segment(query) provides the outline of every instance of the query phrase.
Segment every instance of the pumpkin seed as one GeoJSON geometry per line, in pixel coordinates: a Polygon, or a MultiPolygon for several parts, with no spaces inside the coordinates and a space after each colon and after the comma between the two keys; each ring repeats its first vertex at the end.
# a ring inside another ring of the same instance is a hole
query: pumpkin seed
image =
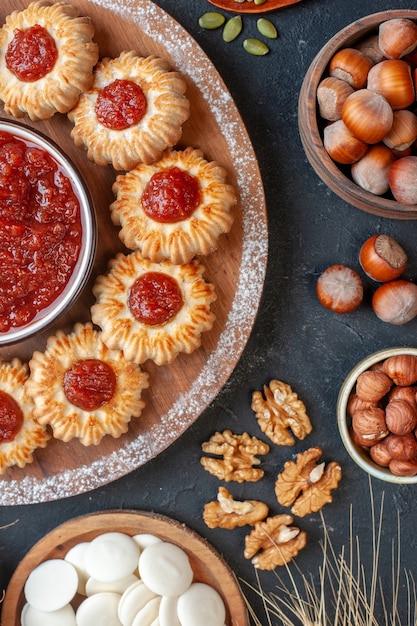
{"type": "Polygon", "coordinates": [[[261,56],[267,54],[269,50],[268,46],[263,42],[254,38],[244,39],[243,45],[244,49],[249,53],[256,56],[261,56]]]}
{"type": "Polygon", "coordinates": [[[243,3],[247,0],[234,0],[235,2],[239,3],[243,3]]]}
{"type": "Polygon", "coordinates": [[[267,1],[265,0],[254,0],[254,4],[257,5],[261,5],[265,3],[267,1]]]}
{"type": "Polygon", "coordinates": [[[243,25],[241,16],[235,16],[227,21],[224,27],[222,35],[224,41],[229,42],[233,41],[238,37],[242,30],[243,25]]]}
{"type": "Polygon", "coordinates": [[[270,39],[276,39],[278,35],[277,30],[274,24],[269,20],[265,18],[259,18],[257,21],[257,28],[260,33],[264,36],[270,39]]]}
{"type": "Polygon", "coordinates": [[[201,28],[208,30],[213,30],[218,28],[222,26],[226,20],[225,16],[217,12],[208,12],[204,14],[199,18],[199,24],[201,28]]]}

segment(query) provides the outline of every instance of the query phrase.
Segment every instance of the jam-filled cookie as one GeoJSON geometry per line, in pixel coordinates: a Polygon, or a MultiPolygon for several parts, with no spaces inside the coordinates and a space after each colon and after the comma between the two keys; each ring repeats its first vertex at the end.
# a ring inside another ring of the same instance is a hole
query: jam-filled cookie
{"type": "Polygon", "coordinates": [[[156,262],[167,260],[177,264],[188,263],[195,255],[207,255],[215,249],[220,235],[229,232],[233,222],[233,216],[231,211],[237,200],[233,187],[226,183],[226,170],[214,161],[206,161],[201,150],[189,147],[182,151],[166,150],[159,161],[153,164],[139,164],[130,172],[118,176],[113,186],[116,199],[110,207],[113,222],[122,226],[119,236],[128,249],[139,249],[144,257],[156,262]]]}
{"type": "Polygon", "coordinates": [[[102,166],[110,164],[117,170],[131,170],[138,162],[151,163],[158,159],[166,148],[175,145],[182,135],[182,125],[188,119],[190,112],[189,101],[185,95],[186,87],[185,81],[178,72],[172,71],[166,61],[155,56],[141,57],[133,51],[123,51],[116,59],[104,58],[97,64],[94,74],[94,82],[90,90],[83,94],[74,109],[67,115],[74,124],[71,135],[76,145],[86,149],[89,159],[102,166]]]}
{"type": "Polygon", "coordinates": [[[80,93],[90,88],[93,80],[93,68],[98,59],[98,46],[92,39],[94,35],[94,27],[89,17],[80,16],[76,8],[65,2],[52,3],[47,0],[39,0],[32,3],[22,11],[14,11],[7,17],[3,26],[0,30],[0,98],[4,103],[5,112],[16,117],[22,117],[26,114],[34,121],[49,119],[57,112],[66,113],[77,104],[80,93]]]}
{"type": "Polygon", "coordinates": [[[149,386],[148,375],[132,362],[128,362],[120,350],[111,350],[103,342],[99,331],[94,329],[91,323],[82,324],[78,323],[70,335],[60,331],[49,338],[44,352],[36,351],[29,363],[31,374],[27,384],[27,391],[34,403],[34,413],[41,424],[49,424],[52,428],[54,437],[66,442],[77,437],[84,446],[99,444],[103,437],[108,434],[115,438],[126,432],[132,417],[140,417],[144,404],[141,396],[143,390],[149,386]]]}
{"type": "Polygon", "coordinates": [[[29,375],[28,366],[15,357],[11,362],[0,362],[0,475],[5,473],[8,468],[14,466],[21,468],[33,461],[33,454],[36,449],[45,447],[50,437],[45,426],[40,425],[34,416],[34,406],[32,400],[26,395],[26,384],[29,375]]]}
{"type": "Polygon", "coordinates": [[[203,279],[204,267],[196,261],[179,266],[166,261],[158,264],[142,258],[138,250],[126,256],[120,253],[110,262],[109,273],[98,278],[93,288],[96,302],[91,309],[92,319],[94,323],[101,327],[103,340],[110,348],[123,350],[126,358],[140,364],[149,359],[160,365],[172,362],[180,352],[191,353],[201,345],[201,333],[211,329],[216,318],[210,310],[210,305],[216,300],[215,287],[203,279]]]}

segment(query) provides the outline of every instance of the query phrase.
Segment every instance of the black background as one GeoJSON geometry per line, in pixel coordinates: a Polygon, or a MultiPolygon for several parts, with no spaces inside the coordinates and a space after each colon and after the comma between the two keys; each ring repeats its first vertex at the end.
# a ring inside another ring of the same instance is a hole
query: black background
{"type": "MultiPolygon", "coordinates": [[[[353,463],[341,443],[336,420],[336,404],[339,388],[348,372],[359,360],[378,349],[398,345],[417,346],[417,319],[399,328],[382,323],[372,312],[370,302],[375,285],[365,278],[365,301],[355,313],[341,317],[322,308],[315,296],[315,280],[328,265],[342,262],[360,271],[357,251],[368,236],[382,231],[395,237],[409,253],[409,264],[405,277],[417,280],[416,222],[380,218],[363,212],[342,201],[321,182],[308,163],[299,139],[297,115],[298,96],[304,75],[317,52],[337,31],[362,16],[387,9],[417,7],[411,0],[392,2],[377,0],[306,0],[267,15],[276,25],[280,36],[270,43],[270,53],[264,57],[251,57],[242,47],[243,37],[257,36],[255,15],[243,16],[244,32],[237,41],[227,44],[221,39],[221,31],[203,31],[197,22],[200,15],[214,7],[204,0],[160,0],[156,2],[186,28],[214,63],[230,91],[246,125],[259,162],[265,188],[269,228],[269,258],[264,293],[255,326],[242,357],[226,386],[193,426],[182,437],[156,459],[123,478],[98,490],[57,502],[0,508],[0,526],[18,522],[0,531],[0,589],[5,589],[16,566],[35,542],[60,523],[87,512],[117,508],[155,511],[179,520],[208,539],[226,559],[239,578],[254,583],[253,567],[243,557],[245,529],[230,531],[207,529],[201,516],[205,502],[215,499],[220,482],[200,466],[201,446],[216,430],[246,431],[262,438],[250,406],[252,392],[275,378],[289,383],[305,403],[315,430],[306,440],[289,449],[272,446],[270,454],[261,461],[266,476],[258,483],[228,485],[236,498],[257,498],[268,502],[272,514],[284,512],[274,497],[274,482],[286,459],[314,444],[323,448],[323,461],[337,460],[343,468],[343,478],[331,504],[322,509],[335,551],[349,543],[351,509],[355,533],[359,536],[365,570],[371,573],[372,537],[371,502],[367,475],[353,463]]],[[[377,510],[383,493],[385,502],[379,572],[389,605],[391,590],[391,547],[397,538],[398,516],[401,523],[401,567],[414,571],[416,540],[415,516],[417,511],[416,487],[384,483],[375,479],[372,484],[377,510]]],[[[297,521],[308,532],[308,545],[296,560],[303,573],[317,579],[321,557],[322,521],[319,513],[297,521]]],[[[263,590],[274,590],[278,582],[273,573],[261,572],[263,590]]],[[[268,624],[260,602],[251,592],[249,596],[262,624],[268,624]]],[[[401,622],[406,623],[406,605],[402,601],[401,622]]],[[[382,612],[377,617],[380,624],[384,623],[382,612]]],[[[402,594],[406,579],[402,576],[402,594]]]]}

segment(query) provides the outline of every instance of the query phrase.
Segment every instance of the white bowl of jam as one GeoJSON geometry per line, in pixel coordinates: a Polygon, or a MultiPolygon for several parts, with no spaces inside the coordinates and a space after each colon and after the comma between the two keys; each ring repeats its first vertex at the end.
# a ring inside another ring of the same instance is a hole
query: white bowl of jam
{"type": "Polygon", "coordinates": [[[94,208],[89,192],[76,168],[56,144],[44,135],[20,123],[6,120],[0,120],[0,346],[21,341],[43,330],[59,318],[75,301],[85,286],[93,266],[97,242],[97,229],[94,208]]]}

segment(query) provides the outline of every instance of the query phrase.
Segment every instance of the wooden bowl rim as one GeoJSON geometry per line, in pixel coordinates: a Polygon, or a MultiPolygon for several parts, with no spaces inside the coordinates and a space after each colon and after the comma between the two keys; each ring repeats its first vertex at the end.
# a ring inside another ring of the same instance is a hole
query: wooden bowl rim
{"type": "Polygon", "coordinates": [[[301,141],[307,157],[312,167],[325,184],[340,197],[350,204],[366,212],[383,217],[408,220],[417,218],[417,205],[406,205],[384,197],[374,195],[362,189],[345,175],[327,153],[323,144],[318,122],[316,95],[318,85],[334,53],[342,47],[348,47],[376,29],[381,22],[396,18],[405,18],[417,20],[417,10],[407,9],[393,9],[368,15],[351,23],[336,33],[321,49],[316,55],[310,65],[305,76],[299,93],[298,110],[298,124],[301,141]]]}

